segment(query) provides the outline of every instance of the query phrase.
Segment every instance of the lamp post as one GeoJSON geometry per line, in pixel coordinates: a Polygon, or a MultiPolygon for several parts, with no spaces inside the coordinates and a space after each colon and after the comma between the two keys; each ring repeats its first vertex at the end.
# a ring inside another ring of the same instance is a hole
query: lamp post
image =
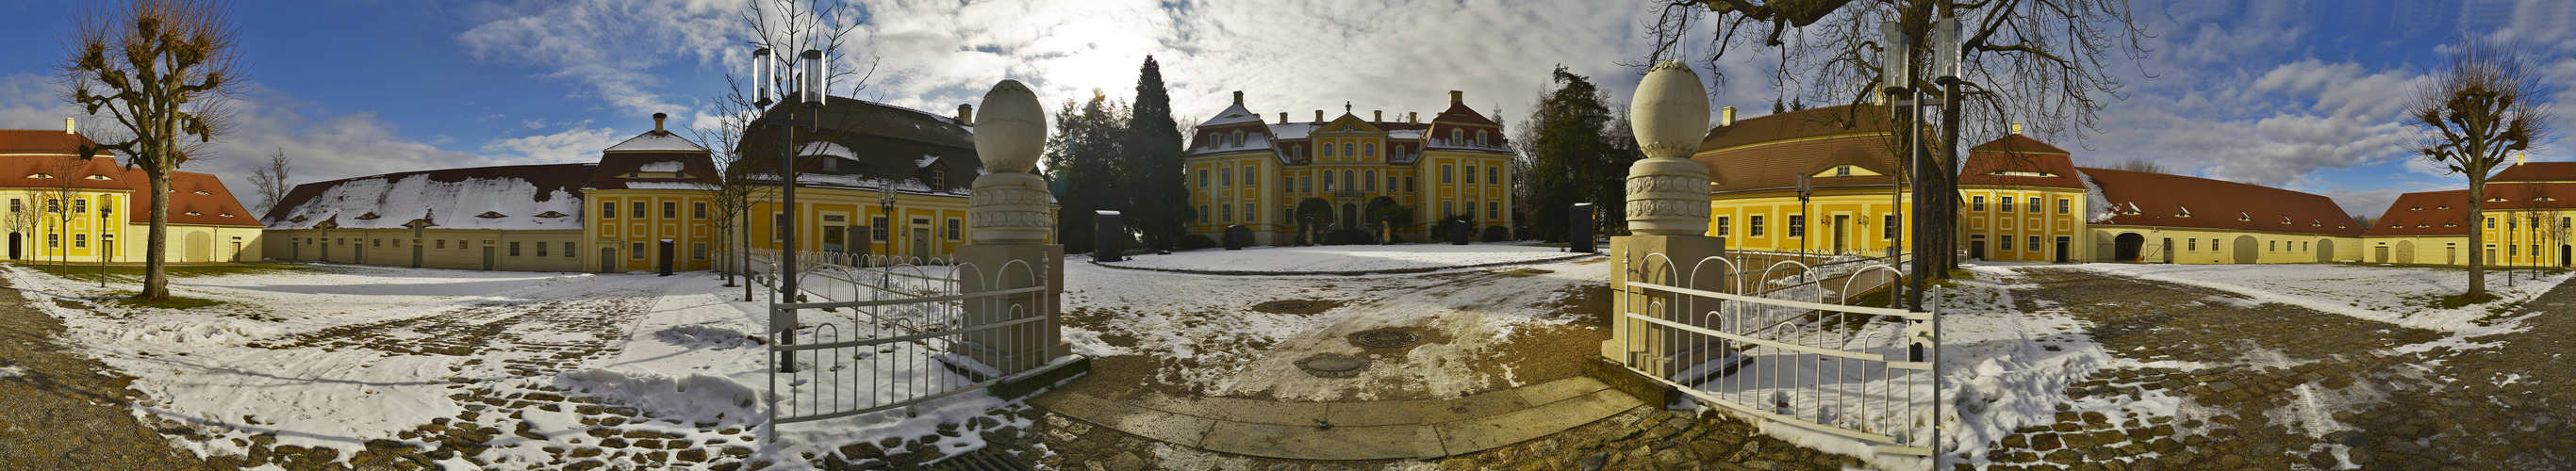
{"type": "MultiPolygon", "coordinates": [[[[797,128],[814,129],[814,120],[796,118],[797,106],[787,106],[781,115],[760,118],[758,124],[779,129],[782,143],[780,170],[782,203],[781,246],[779,256],[779,295],[772,298],[770,326],[780,344],[793,344],[794,320],[793,310],[780,310],[776,304],[801,302],[797,286],[796,267],[797,230],[794,185],[796,170],[794,163],[796,151],[792,135],[797,128]]],[[[753,78],[757,85],[755,106],[765,111],[774,103],[771,92],[776,91],[781,99],[799,102],[806,108],[818,111],[823,106],[828,85],[828,66],[822,51],[807,49],[796,60],[776,57],[770,48],[764,47],[754,51],[751,65],[753,78]]],[[[781,351],[779,360],[781,372],[794,372],[791,353],[781,351]]]]}
{"type": "MultiPolygon", "coordinates": [[[[900,219],[892,212],[898,199],[893,187],[894,179],[878,179],[878,201],[881,211],[887,221],[886,225],[894,225],[900,219]]],[[[886,251],[888,255],[892,255],[896,250],[895,241],[903,232],[893,227],[887,227],[888,234],[887,241],[889,246],[886,251]]]]}
{"type": "MultiPolygon", "coordinates": [[[[1899,22],[1891,21],[1882,24],[1883,80],[1882,87],[1892,96],[1902,96],[1902,103],[1912,115],[1907,158],[1911,169],[1909,177],[1917,188],[1912,197],[1917,210],[1911,214],[1915,230],[1920,231],[1930,223],[1925,216],[1927,191],[1923,191],[1922,183],[1932,171],[1926,169],[1921,124],[1925,99],[1913,82],[1913,59],[1910,53],[1914,42],[1899,22]]],[[[1945,13],[1929,25],[1931,35],[1929,49],[1933,56],[1928,78],[1944,88],[1938,106],[1949,106],[1950,93],[1960,80],[1962,63],[1957,21],[1945,13]]],[[[1925,322],[1920,332],[1908,327],[1908,337],[1920,335],[1929,337],[1929,349],[1910,340],[1909,356],[1932,363],[1936,399],[1932,401],[1934,417],[1940,417],[1942,406],[1937,398],[1943,382],[1938,370],[1940,338],[1939,316],[1935,315],[1925,322]]],[[[1910,287],[1902,298],[1910,311],[1922,311],[1923,286],[1933,267],[1922,251],[1927,249],[1951,250],[1945,247],[1917,247],[1911,267],[1914,272],[1910,287]]],[[[1930,442],[1938,455],[1942,426],[1935,423],[1930,442]]],[[[1914,243],[1921,245],[1927,231],[1914,234],[1914,243]]],[[[1954,148],[1956,143],[1944,143],[1954,148]]]]}
{"type": "Polygon", "coordinates": [[[107,260],[112,254],[113,245],[108,242],[106,232],[112,220],[113,211],[111,207],[102,204],[100,214],[102,222],[99,228],[101,233],[99,255],[101,273],[99,278],[101,288],[106,287],[107,273],[107,260]]]}

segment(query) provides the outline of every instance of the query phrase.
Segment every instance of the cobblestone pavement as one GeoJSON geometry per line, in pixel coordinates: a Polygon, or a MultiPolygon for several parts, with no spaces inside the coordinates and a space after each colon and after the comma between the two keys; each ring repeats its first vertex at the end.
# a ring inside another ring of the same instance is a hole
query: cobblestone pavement
{"type": "Polygon", "coordinates": [[[96,360],[66,350],[54,340],[64,329],[62,322],[29,305],[22,293],[11,287],[12,294],[0,294],[0,367],[16,374],[0,373],[0,469],[207,469],[193,454],[172,447],[161,435],[136,420],[128,406],[140,394],[128,388],[133,378],[109,369],[96,360]]]}
{"type": "Polygon", "coordinates": [[[1154,440],[1034,408],[987,411],[991,414],[1013,414],[1034,420],[1032,428],[995,427],[998,421],[977,419],[962,427],[943,427],[938,436],[888,438],[879,443],[850,445],[823,463],[829,469],[878,470],[917,470],[944,457],[935,443],[967,433],[978,434],[993,449],[1051,469],[1083,471],[1118,471],[1153,469],[1293,471],[1368,470],[1832,470],[1861,465],[1857,460],[1800,447],[1756,432],[1751,425],[1713,413],[1701,414],[1640,406],[1616,415],[1537,439],[1463,455],[1425,460],[1326,461],[1278,459],[1201,451],[1154,440]]]}
{"type": "Polygon", "coordinates": [[[2170,395],[2185,404],[2176,418],[2059,412],[2057,423],[2025,428],[1995,444],[1989,455],[2003,468],[2166,469],[2567,469],[2576,461],[2576,396],[2562,383],[2576,373],[2562,357],[2576,341],[2576,287],[2563,286],[2513,312],[2543,311],[2526,332],[2467,339],[2471,342],[2501,342],[2499,346],[2458,351],[2445,346],[2404,354],[2395,347],[2443,339],[2445,333],[2352,318],[2283,304],[2254,304],[2220,291],[2116,277],[2083,270],[2038,268],[2023,270],[2037,287],[2024,293],[2022,310],[2035,311],[2031,298],[2049,300],[2078,319],[2092,323],[2091,336],[2108,354],[2141,362],[2176,360],[2176,368],[2145,367],[2104,369],[2066,391],[2075,401],[2099,395],[2170,395]]]}

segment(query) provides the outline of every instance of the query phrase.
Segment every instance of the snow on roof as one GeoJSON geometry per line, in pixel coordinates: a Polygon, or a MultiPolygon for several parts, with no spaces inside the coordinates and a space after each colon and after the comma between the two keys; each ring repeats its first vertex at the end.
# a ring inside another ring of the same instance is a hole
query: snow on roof
{"type": "Polygon", "coordinates": [[[857,155],[855,151],[847,147],[835,143],[823,141],[814,141],[801,146],[798,152],[799,156],[829,156],[857,160],[857,155]]]}
{"type": "Polygon", "coordinates": [[[1260,121],[1259,117],[1248,110],[1239,103],[1235,103],[1219,113],[1216,117],[1200,124],[1201,127],[1235,124],[1249,122],[1256,122],[1260,121]]]}
{"type": "Polygon", "coordinates": [[[629,182],[625,184],[627,189],[660,189],[683,190],[711,190],[710,185],[702,183],[688,182],[629,182]]]}
{"type": "Polygon", "coordinates": [[[925,154],[918,158],[917,158],[914,166],[917,168],[926,167],[938,161],[941,157],[934,155],[929,155],[925,154]]]}
{"type": "Polygon", "coordinates": [[[637,171],[646,172],[678,172],[684,170],[684,163],[677,161],[664,161],[647,163],[639,167],[637,171]]]}
{"type": "Polygon", "coordinates": [[[452,229],[560,230],[581,229],[582,198],[561,188],[542,195],[536,185],[516,177],[465,178],[460,181],[437,181],[424,174],[414,173],[393,180],[385,176],[346,180],[330,186],[283,214],[278,228],[307,228],[329,219],[340,228],[363,229],[402,228],[415,219],[431,219],[433,228],[452,229]],[[538,217],[548,212],[569,215],[564,217],[538,217]],[[488,212],[501,214],[498,218],[476,217],[488,212]],[[370,212],[378,216],[372,219],[358,219],[370,212]]]}
{"type": "Polygon", "coordinates": [[[1284,123],[1282,124],[1272,124],[1268,125],[1272,135],[1279,139],[1302,139],[1308,137],[1315,125],[1311,123],[1284,123]]]}
{"type": "Polygon", "coordinates": [[[1420,129],[1398,129],[1387,132],[1390,139],[1421,139],[1424,134],[1424,130],[1420,129]]]}
{"type": "Polygon", "coordinates": [[[2075,177],[2086,186],[2085,205],[2096,212],[2088,218],[2088,223],[2099,224],[2110,220],[2119,215],[2117,206],[2109,201],[2106,194],[2098,183],[2078,169],[2075,177]]]}
{"type": "Polygon", "coordinates": [[[708,150],[687,139],[666,131],[649,131],[607,149],[606,152],[636,151],[652,151],[667,152],[672,151],[707,152],[708,150]]]}

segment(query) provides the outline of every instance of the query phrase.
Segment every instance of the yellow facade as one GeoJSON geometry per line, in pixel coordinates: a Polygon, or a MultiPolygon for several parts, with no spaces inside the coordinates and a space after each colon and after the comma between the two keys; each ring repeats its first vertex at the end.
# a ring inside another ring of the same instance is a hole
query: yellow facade
{"type": "Polygon", "coordinates": [[[2089,243],[2085,236],[2088,210],[2084,192],[2064,188],[2008,186],[1963,186],[1960,191],[1961,199],[1967,206],[1961,210],[1960,225],[1966,236],[1961,240],[1971,259],[2009,261],[2090,261],[2097,259],[2094,249],[2098,244],[2089,243]]]}
{"type": "MultiPolygon", "coordinates": [[[[1725,238],[1729,250],[1823,254],[1868,254],[1883,255],[1891,244],[1909,248],[1913,241],[1891,236],[1887,230],[1891,193],[1883,191],[1849,190],[1818,191],[1803,206],[1792,191],[1770,191],[1728,195],[1713,200],[1709,236],[1725,238]]],[[[1898,202],[1896,208],[1904,215],[1912,210],[1911,202],[1898,202]]]]}
{"type": "MultiPolygon", "coordinates": [[[[2484,262],[2490,266],[2536,266],[2559,267],[2576,265],[2576,211],[2554,209],[2486,211],[2476,229],[2484,239],[2480,249],[2484,262]]],[[[2367,238],[2368,251],[2358,259],[2375,263],[2465,265],[2470,261],[2466,248],[2472,245],[2469,236],[2464,235],[2372,236],[2367,238]]]]}
{"type": "MultiPolygon", "coordinates": [[[[965,222],[969,198],[963,195],[905,193],[898,191],[891,213],[880,205],[878,193],[872,190],[799,187],[796,195],[798,251],[821,251],[893,255],[921,259],[950,259],[957,247],[971,242],[971,229],[965,222]]],[[[749,214],[758,215],[750,230],[754,247],[773,248],[783,243],[778,223],[783,206],[773,200],[754,203],[749,214]]]]}
{"type": "Polygon", "coordinates": [[[2111,253],[2123,237],[2132,237],[2141,242],[2140,260],[2147,262],[2186,264],[2241,264],[2318,263],[2361,260],[2364,253],[2362,238],[2304,233],[2269,232],[2157,226],[2091,226],[2087,240],[2101,254],[2111,253]]]}
{"type": "Polygon", "coordinates": [[[269,254],[286,259],[423,268],[522,271],[585,271],[581,249],[592,246],[583,238],[583,230],[486,230],[418,228],[402,229],[361,229],[317,228],[269,231],[269,254]]]}
{"type": "Polygon", "coordinates": [[[1244,108],[1238,91],[1235,104],[1196,128],[1184,160],[1191,205],[1200,215],[1189,227],[1192,233],[1219,239],[1227,226],[1242,225],[1253,230],[1254,244],[1287,244],[1300,229],[1299,206],[1311,198],[1328,202],[1330,218],[1314,221],[1316,226],[1375,231],[1380,222],[1367,213],[1371,201],[1382,197],[1413,211],[1411,221],[1394,229],[1399,237],[1420,242],[1430,236],[1426,231],[1449,216],[1468,218],[1478,228],[1515,226],[1510,190],[1512,153],[1500,135],[1500,127],[1463,106],[1459,92],[1452,92],[1452,107],[1424,123],[1418,114],[1400,115],[1392,120],[1382,112],[1365,119],[1349,112],[1328,120],[1320,109],[1312,121],[1263,121],[1244,108]]]}
{"type": "Polygon", "coordinates": [[[616,272],[658,269],[661,257],[659,243],[665,240],[673,242],[674,270],[701,270],[711,268],[720,245],[712,223],[711,192],[679,189],[587,190],[584,237],[597,247],[576,257],[587,256],[599,272],[616,272]]]}

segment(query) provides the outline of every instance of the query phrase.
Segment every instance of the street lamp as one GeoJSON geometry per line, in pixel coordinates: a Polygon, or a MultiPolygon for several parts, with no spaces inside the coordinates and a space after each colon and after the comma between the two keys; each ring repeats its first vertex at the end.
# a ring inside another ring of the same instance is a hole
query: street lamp
{"type": "Polygon", "coordinates": [[[112,254],[113,245],[109,243],[107,231],[112,220],[113,209],[106,205],[101,205],[100,217],[102,221],[99,227],[101,234],[100,241],[99,256],[101,272],[99,279],[102,288],[106,287],[107,273],[107,260],[112,254]]]}
{"type": "MultiPolygon", "coordinates": [[[[878,201],[881,211],[886,219],[886,225],[892,226],[900,219],[892,212],[897,201],[897,196],[893,188],[895,181],[890,178],[878,179],[878,201]]],[[[889,234],[887,238],[887,255],[893,255],[896,250],[896,240],[903,232],[894,227],[879,228],[887,230],[889,234]]]]}
{"type": "MultiPolygon", "coordinates": [[[[771,97],[773,90],[781,98],[801,103],[803,108],[818,110],[824,105],[829,73],[824,53],[818,50],[806,49],[797,60],[775,57],[770,48],[764,47],[753,52],[752,61],[753,80],[757,85],[755,105],[766,113],[772,103],[771,97]],[[792,66],[781,62],[794,61],[792,66]]],[[[796,119],[797,106],[786,106],[780,115],[760,118],[758,124],[780,130],[782,146],[780,169],[782,204],[781,247],[778,258],[779,292],[789,304],[802,301],[796,276],[797,228],[794,189],[796,151],[792,135],[797,128],[814,129],[814,119],[796,119]]],[[[773,296],[770,322],[780,344],[793,344],[794,320],[793,310],[779,310],[780,298],[773,296]]],[[[780,368],[782,372],[794,372],[791,352],[780,352],[780,368]]]]}

